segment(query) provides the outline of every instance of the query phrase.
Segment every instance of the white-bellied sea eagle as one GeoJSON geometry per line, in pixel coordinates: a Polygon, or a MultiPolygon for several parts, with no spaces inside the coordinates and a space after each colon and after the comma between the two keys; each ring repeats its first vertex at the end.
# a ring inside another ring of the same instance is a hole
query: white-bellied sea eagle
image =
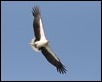
{"type": "Polygon", "coordinates": [[[41,51],[44,56],[51,64],[55,66],[58,72],[60,72],[60,74],[62,74],[66,73],[67,70],[66,70],[64,65],[62,64],[60,60],[55,54],[49,46],[48,41],[45,36],[43,26],[41,17],[41,13],[38,6],[34,6],[32,13],[32,14],[34,17],[33,23],[33,27],[35,38],[36,39],[33,38],[30,43],[30,44],[33,49],[33,50],[37,51],[41,51]]]}

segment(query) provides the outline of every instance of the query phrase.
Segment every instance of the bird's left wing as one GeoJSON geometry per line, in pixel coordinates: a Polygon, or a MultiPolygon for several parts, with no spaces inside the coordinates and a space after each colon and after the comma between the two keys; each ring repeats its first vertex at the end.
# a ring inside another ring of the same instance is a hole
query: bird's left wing
{"type": "Polygon", "coordinates": [[[33,27],[36,39],[38,41],[42,38],[46,39],[45,38],[44,29],[43,30],[43,25],[41,17],[41,13],[39,7],[37,6],[36,5],[33,9],[32,13],[34,17],[33,23],[33,27]]]}
{"type": "Polygon", "coordinates": [[[65,69],[64,65],[63,65],[55,54],[49,46],[48,43],[46,46],[42,47],[41,46],[41,51],[45,57],[50,63],[56,67],[58,72],[63,73],[63,74],[66,73],[67,70],[65,69]]]}

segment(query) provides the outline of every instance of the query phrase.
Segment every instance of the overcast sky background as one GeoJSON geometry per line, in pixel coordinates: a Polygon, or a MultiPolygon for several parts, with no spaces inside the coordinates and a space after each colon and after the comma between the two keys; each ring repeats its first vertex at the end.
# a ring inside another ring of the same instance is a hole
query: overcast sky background
{"type": "Polygon", "coordinates": [[[100,1],[88,2],[81,1],[73,2],[70,1],[66,2],[62,2],[64,1],[58,2],[43,2],[37,1],[39,2],[29,1],[31,2],[23,1],[25,2],[21,1],[20,2],[16,1],[15,2],[9,1],[2,1],[1,4],[1,80],[17,80],[15,81],[23,80],[27,81],[40,80],[48,80],[53,81],[53,80],[57,81],[64,80],[101,80],[101,3],[100,1]],[[37,53],[33,51],[29,44],[30,40],[34,37],[33,27],[32,25],[33,21],[33,17],[31,12],[33,7],[37,5],[40,7],[43,23],[46,37],[50,42],[50,46],[51,46],[53,50],[61,61],[66,67],[67,71],[67,74],[61,74],[57,72],[55,67],[49,63],[48,62],[41,53],[37,53]]]}

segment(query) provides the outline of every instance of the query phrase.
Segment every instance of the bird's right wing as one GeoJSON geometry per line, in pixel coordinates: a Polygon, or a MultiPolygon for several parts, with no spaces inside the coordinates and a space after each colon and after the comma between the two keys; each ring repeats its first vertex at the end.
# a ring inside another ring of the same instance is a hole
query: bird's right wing
{"type": "Polygon", "coordinates": [[[63,74],[66,73],[67,70],[65,69],[64,65],[63,65],[55,54],[48,45],[48,43],[45,47],[41,47],[41,51],[45,57],[50,63],[56,67],[58,72],[63,73],[63,74]]]}

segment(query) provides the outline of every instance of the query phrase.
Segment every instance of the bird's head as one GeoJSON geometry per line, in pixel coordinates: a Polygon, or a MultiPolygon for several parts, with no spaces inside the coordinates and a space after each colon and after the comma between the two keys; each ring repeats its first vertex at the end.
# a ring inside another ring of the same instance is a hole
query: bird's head
{"type": "Polygon", "coordinates": [[[34,38],[29,42],[31,43],[28,43],[29,45],[34,46],[34,38]]]}
{"type": "Polygon", "coordinates": [[[29,42],[31,43],[27,43],[32,46],[33,46],[33,43],[29,42]]]}

